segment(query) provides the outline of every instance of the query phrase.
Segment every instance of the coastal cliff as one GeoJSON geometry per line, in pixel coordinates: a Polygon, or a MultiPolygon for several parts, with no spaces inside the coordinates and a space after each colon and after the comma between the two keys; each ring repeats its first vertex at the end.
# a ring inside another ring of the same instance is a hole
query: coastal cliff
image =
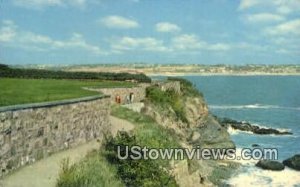
{"type": "Polygon", "coordinates": [[[203,148],[236,148],[227,131],[211,113],[209,112],[208,107],[204,99],[203,94],[194,88],[192,84],[184,79],[173,78],[169,81],[178,81],[180,84],[180,88],[172,87],[166,90],[162,90],[160,87],[155,85],[147,88],[147,97],[145,101],[145,106],[141,112],[154,118],[157,123],[162,125],[167,128],[174,130],[184,143],[194,146],[199,146],[203,148]]]}
{"type": "Polygon", "coordinates": [[[84,185],[99,186],[99,183],[107,184],[118,183],[114,186],[169,186],[175,187],[218,186],[223,185],[225,180],[229,178],[234,170],[238,167],[238,164],[222,158],[217,159],[210,156],[205,159],[199,158],[196,153],[189,157],[187,151],[196,150],[207,148],[219,148],[225,150],[230,150],[235,149],[235,146],[226,130],[209,111],[206,103],[202,94],[194,87],[192,83],[183,79],[172,78],[164,82],[156,82],[146,88],[145,98],[140,102],[123,105],[119,104],[112,105],[111,111],[111,115],[133,125],[133,130],[128,130],[120,131],[114,136],[107,135],[100,149],[96,152],[87,155],[85,160],[75,165],[64,165],[58,180],[58,186],[80,186],[84,185]],[[179,158],[174,153],[171,157],[163,158],[158,156],[151,160],[151,152],[145,152],[139,149],[134,152],[129,151],[134,147],[150,150],[154,153],[159,150],[184,150],[179,158]],[[97,173],[98,167],[108,168],[106,173],[97,173]],[[133,159],[138,155],[142,156],[138,159],[133,159]]]}
{"type": "MultiPolygon", "coordinates": [[[[179,82],[179,89],[178,86],[166,88],[158,84],[147,88],[146,93],[147,96],[144,102],[145,105],[141,112],[146,115],[150,116],[159,124],[175,133],[179,138],[179,142],[182,147],[190,149],[198,147],[203,148],[211,148],[234,149],[235,145],[231,139],[229,133],[209,111],[202,93],[197,90],[191,83],[184,79],[174,78],[170,78],[169,82],[179,82]]],[[[177,183],[181,186],[195,186],[220,185],[223,179],[229,177],[230,173],[237,165],[234,163],[222,160],[199,160],[195,159],[189,160],[184,160],[173,165],[173,170],[177,183]]]]}

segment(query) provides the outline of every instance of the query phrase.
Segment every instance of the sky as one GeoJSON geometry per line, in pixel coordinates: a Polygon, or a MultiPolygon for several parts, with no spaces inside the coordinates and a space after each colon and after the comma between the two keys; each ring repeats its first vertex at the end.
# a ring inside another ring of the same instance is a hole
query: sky
{"type": "Polygon", "coordinates": [[[213,64],[300,64],[300,0],[0,0],[0,63],[11,64],[56,64],[60,65],[71,64],[131,63],[160,63],[213,64]]]}

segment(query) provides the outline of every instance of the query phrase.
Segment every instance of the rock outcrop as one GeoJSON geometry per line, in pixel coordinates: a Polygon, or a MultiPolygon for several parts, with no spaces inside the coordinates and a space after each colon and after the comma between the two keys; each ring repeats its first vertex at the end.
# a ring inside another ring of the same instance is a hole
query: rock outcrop
{"type": "Polygon", "coordinates": [[[235,148],[234,144],[230,137],[229,133],[227,131],[209,112],[207,105],[202,97],[187,97],[181,96],[184,101],[184,105],[185,116],[188,122],[184,122],[178,119],[174,110],[170,106],[163,108],[157,105],[150,102],[145,102],[145,106],[142,111],[143,113],[152,117],[156,120],[156,122],[166,127],[175,131],[183,140],[187,142],[194,147],[199,146],[202,148],[235,148]]]}
{"type": "MultiPolygon", "coordinates": [[[[182,147],[190,149],[198,147],[202,148],[211,148],[234,149],[235,145],[231,139],[229,134],[226,128],[220,124],[218,120],[209,112],[208,107],[202,95],[203,94],[197,94],[193,87],[181,88],[179,93],[177,88],[175,93],[180,96],[175,96],[176,101],[171,100],[164,103],[156,102],[152,101],[151,99],[146,97],[145,102],[144,100],[145,105],[141,112],[153,118],[159,124],[171,130],[179,137],[182,147]],[[184,118],[179,118],[176,110],[181,105],[180,112],[184,114],[184,118]]],[[[216,173],[225,171],[220,166],[221,160],[203,160],[194,159],[188,161],[186,165],[186,160],[177,164],[174,170],[177,182],[182,186],[205,186],[220,185],[222,180],[220,177],[216,177],[216,173]]],[[[237,167],[237,165],[226,163],[228,168],[228,175],[230,175],[230,171],[237,167]]],[[[166,94],[156,92],[155,96],[168,95],[166,94]]],[[[171,88],[167,89],[161,89],[162,92],[168,92],[171,88]]],[[[170,93],[171,96],[174,93],[170,93]]]]}
{"type": "Polygon", "coordinates": [[[226,129],[219,124],[217,120],[211,115],[206,115],[205,118],[204,122],[199,126],[193,127],[195,128],[190,129],[192,136],[189,137],[192,137],[188,139],[190,143],[194,146],[199,146],[203,148],[235,148],[235,146],[228,133],[226,129]]]}
{"type": "Polygon", "coordinates": [[[271,134],[276,135],[290,135],[293,133],[286,131],[280,131],[276,129],[270,128],[266,128],[260,127],[256,125],[253,125],[247,122],[242,122],[234,120],[227,118],[218,118],[215,116],[216,119],[226,128],[231,127],[234,129],[242,131],[246,131],[254,133],[254,134],[265,135],[271,134]]]}
{"type": "Polygon", "coordinates": [[[300,154],[298,154],[294,155],[294,156],[283,161],[283,164],[293,169],[300,171],[300,154]]]}
{"type": "Polygon", "coordinates": [[[284,170],[285,166],[281,163],[277,161],[269,160],[260,160],[256,165],[257,167],[268,170],[279,171],[284,170]]]}

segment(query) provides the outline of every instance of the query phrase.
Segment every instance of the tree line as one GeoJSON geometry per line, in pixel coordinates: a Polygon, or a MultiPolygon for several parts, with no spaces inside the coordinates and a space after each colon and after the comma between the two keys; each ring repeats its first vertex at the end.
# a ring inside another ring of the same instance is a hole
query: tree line
{"type": "Polygon", "coordinates": [[[131,81],[133,80],[139,82],[151,82],[151,79],[144,74],[140,73],[141,74],[120,73],[104,72],[76,72],[56,71],[52,70],[36,69],[30,69],[12,68],[7,65],[3,64],[0,64],[0,77],[5,78],[3,77],[10,78],[23,78],[44,79],[78,79],[101,80],[122,81],[126,81],[130,80],[131,81]]]}

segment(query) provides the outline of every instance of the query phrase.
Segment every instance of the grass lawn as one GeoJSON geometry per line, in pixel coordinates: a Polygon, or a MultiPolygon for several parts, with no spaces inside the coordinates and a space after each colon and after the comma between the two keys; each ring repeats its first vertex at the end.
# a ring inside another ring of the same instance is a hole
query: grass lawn
{"type": "Polygon", "coordinates": [[[82,89],[82,87],[104,88],[121,87],[132,87],[136,85],[134,83],[126,82],[105,81],[85,80],[66,80],[44,79],[18,79],[4,78],[0,78],[0,106],[6,106],[19,104],[32,103],[51,101],[83,97],[95,95],[99,95],[99,93],[82,89]]]}

